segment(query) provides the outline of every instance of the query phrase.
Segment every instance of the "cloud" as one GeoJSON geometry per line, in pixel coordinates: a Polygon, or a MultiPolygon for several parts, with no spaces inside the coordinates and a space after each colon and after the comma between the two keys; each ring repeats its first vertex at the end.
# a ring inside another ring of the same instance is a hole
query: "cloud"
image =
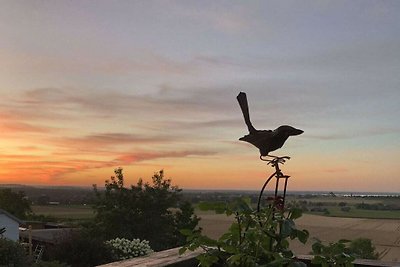
{"type": "Polygon", "coordinates": [[[364,137],[376,136],[388,134],[399,134],[400,132],[400,128],[371,128],[371,126],[364,126],[363,129],[359,128],[353,129],[348,129],[347,133],[342,131],[343,130],[336,130],[333,132],[331,132],[323,134],[308,134],[303,136],[303,138],[308,139],[330,140],[349,139],[364,137]]]}
{"type": "Polygon", "coordinates": [[[54,132],[59,130],[54,127],[47,126],[37,121],[33,121],[28,118],[25,118],[19,114],[16,114],[4,107],[1,107],[5,110],[0,110],[0,130],[4,135],[9,137],[12,136],[19,136],[23,134],[46,134],[54,132]]]}
{"type": "Polygon", "coordinates": [[[339,167],[335,168],[325,169],[320,170],[321,172],[332,173],[339,173],[348,172],[349,170],[348,168],[344,168],[339,167]]]}
{"type": "Polygon", "coordinates": [[[134,145],[142,144],[147,145],[151,144],[153,146],[157,144],[171,142],[175,139],[167,136],[153,136],[139,135],[123,133],[99,133],[97,134],[93,134],[81,137],[67,137],[63,136],[57,137],[49,137],[48,143],[60,148],[74,151],[75,150],[84,150],[90,153],[98,151],[113,151],[118,150],[117,147],[122,145],[128,147],[134,145]]]}
{"type": "Polygon", "coordinates": [[[14,114],[15,119],[28,120],[70,120],[75,118],[85,119],[85,117],[110,118],[131,117],[132,121],[143,119],[148,121],[155,120],[158,118],[169,120],[180,118],[187,118],[192,115],[197,117],[220,112],[232,106],[232,101],[226,101],[226,95],[228,94],[232,96],[233,102],[236,92],[232,94],[232,89],[191,88],[179,89],[166,86],[161,86],[159,92],[155,94],[139,94],[100,90],[84,90],[76,88],[41,88],[26,90],[20,97],[8,100],[6,105],[0,109],[5,112],[14,114]]]}
{"type": "Polygon", "coordinates": [[[242,34],[247,32],[251,27],[254,20],[254,10],[247,5],[231,4],[228,6],[223,6],[217,5],[213,2],[206,5],[201,5],[201,7],[197,7],[193,5],[188,6],[184,4],[174,6],[177,15],[182,17],[190,22],[191,20],[197,24],[207,25],[220,33],[229,34],[242,34]]]}
{"type": "Polygon", "coordinates": [[[182,158],[190,156],[209,156],[214,155],[218,152],[214,151],[208,151],[204,150],[200,151],[192,150],[187,150],[189,151],[183,150],[185,151],[180,151],[158,152],[154,152],[132,153],[127,153],[120,156],[113,161],[123,165],[130,164],[147,160],[150,160],[164,158],[182,158]]]}
{"type": "Polygon", "coordinates": [[[47,133],[51,132],[51,128],[47,127],[36,126],[34,125],[22,122],[14,121],[9,121],[4,122],[0,121],[0,131],[4,134],[26,133],[47,133]]]}
{"type": "Polygon", "coordinates": [[[113,159],[107,160],[97,160],[79,159],[79,154],[76,159],[70,160],[63,158],[50,158],[45,156],[29,155],[18,155],[12,154],[4,155],[0,155],[0,173],[2,182],[19,181],[29,177],[31,183],[56,183],[62,180],[68,174],[99,168],[112,167],[114,168],[119,166],[135,164],[140,162],[166,158],[181,158],[193,156],[208,156],[216,154],[216,151],[198,150],[185,150],[183,151],[175,151],[153,152],[139,151],[135,153],[123,153],[113,159]]]}
{"type": "Polygon", "coordinates": [[[98,54],[95,50],[85,52],[85,54],[79,57],[71,57],[66,54],[60,54],[56,56],[43,54],[28,54],[22,51],[18,52],[12,50],[1,56],[3,63],[6,62],[9,69],[3,69],[8,72],[11,69],[17,69],[24,72],[26,71],[32,73],[40,72],[58,73],[77,74],[81,73],[114,75],[118,74],[122,75],[144,73],[149,73],[161,75],[192,75],[196,70],[196,66],[184,61],[174,60],[144,48],[140,49],[136,48],[133,55],[132,53],[119,56],[117,55],[98,54]]]}

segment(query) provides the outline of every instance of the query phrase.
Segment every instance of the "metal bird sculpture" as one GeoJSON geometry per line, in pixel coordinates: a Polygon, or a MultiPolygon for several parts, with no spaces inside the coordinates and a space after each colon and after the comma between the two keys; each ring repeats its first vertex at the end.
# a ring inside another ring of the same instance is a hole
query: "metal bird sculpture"
{"type": "Polygon", "coordinates": [[[242,137],[238,140],[244,141],[250,143],[258,148],[260,152],[260,159],[267,156],[272,157],[276,157],[269,154],[270,152],[281,148],[289,136],[302,135],[303,131],[287,125],[283,125],[274,130],[258,130],[254,128],[250,120],[247,97],[245,92],[240,92],[237,97],[240,106],[244,117],[244,120],[250,133],[242,137]]]}

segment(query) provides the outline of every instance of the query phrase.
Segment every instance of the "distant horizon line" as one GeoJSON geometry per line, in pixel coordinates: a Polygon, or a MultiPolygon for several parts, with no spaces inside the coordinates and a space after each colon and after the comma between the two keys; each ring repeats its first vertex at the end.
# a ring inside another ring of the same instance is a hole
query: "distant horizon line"
{"type": "MultiPolygon", "coordinates": [[[[287,193],[290,194],[291,192],[300,193],[304,192],[305,193],[311,193],[309,192],[318,193],[328,193],[333,192],[331,193],[353,194],[360,194],[364,193],[373,194],[378,194],[382,195],[383,194],[400,195],[400,192],[396,191],[360,191],[350,190],[352,191],[346,190],[288,190],[287,193]]],[[[31,184],[12,184],[0,183],[0,187],[24,187],[47,188],[64,188],[89,189],[93,187],[91,186],[69,185],[53,185],[31,184]]],[[[226,189],[218,188],[188,188],[178,187],[185,191],[200,191],[219,192],[223,191],[248,192],[259,192],[259,189],[246,189],[224,188],[226,189]]],[[[98,188],[104,188],[104,186],[98,186],[98,188]]]]}

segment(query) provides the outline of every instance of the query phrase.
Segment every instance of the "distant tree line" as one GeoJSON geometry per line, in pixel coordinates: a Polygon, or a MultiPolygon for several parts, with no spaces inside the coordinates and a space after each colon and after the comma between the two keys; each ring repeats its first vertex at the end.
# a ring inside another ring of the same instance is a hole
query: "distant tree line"
{"type": "Polygon", "coordinates": [[[360,204],[356,204],[356,208],[360,209],[371,210],[400,210],[400,206],[395,204],[374,203],[369,204],[365,203],[358,203],[360,204]]]}

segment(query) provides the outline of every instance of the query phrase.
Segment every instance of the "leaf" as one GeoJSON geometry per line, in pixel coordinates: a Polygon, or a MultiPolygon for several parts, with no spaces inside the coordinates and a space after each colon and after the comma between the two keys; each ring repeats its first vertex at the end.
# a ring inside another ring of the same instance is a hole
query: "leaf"
{"type": "Polygon", "coordinates": [[[243,254],[236,254],[231,256],[226,260],[232,265],[239,265],[241,261],[241,259],[243,256],[243,254]]]}
{"type": "Polygon", "coordinates": [[[302,216],[302,210],[298,208],[293,208],[290,214],[290,217],[289,218],[293,220],[294,220],[302,216]]]}
{"type": "Polygon", "coordinates": [[[289,219],[285,219],[287,220],[284,220],[281,226],[281,228],[280,235],[284,238],[290,236],[291,232],[292,234],[293,229],[295,229],[295,225],[293,221],[289,219]]]}
{"type": "Polygon", "coordinates": [[[221,248],[226,252],[232,254],[234,254],[238,252],[238,247],[236,246],[226,245],[228,244],[224,243],[221,246],[221,248]]]}
{"type": "Polygon", "coordinates": [[[218,257],[214,255],[204,254],[202,254],[196,257],[199,261],[200,262],[200,266],[209,267],[213,265],[214,263],[218,262],[218,257]]]}
{"type": "Polygon", "coordinates": [[[305,244],[307,241],[309,236],[309,232],[306,230],[297,230],[296,233],[297,237],[301,243],[305,244]]]}
{"type": "Polygon", "coordinates": [[[187,248],[185,247],[181,247],[179,250],[179,255],[181,255],[186,252],[187,248]]]}
{"type": "Polygon", "coordinates": [[[230,238],[232,234],[229,232],[225,233],[217,240],[221,242],[222,241],[224,241],[230,238]]]}
{"type": "Polygon", "coordinates": [[[314,254],[321,254],[322,252],[323,247],[324,247],[321,242],[322,241],[317,240],[316,242],[312,244],[312,250],[314,254]]]}
{"type": "Polygon", "coordinates": [[[193,231],[189,229],[182,229],[181,228],[180,233],[185,236],[189,236],[193,234],[193,231]]]}
{"type": "Polygon", "coordinates": [[[251,203],[251,202],[250,198],[238,198],[229,204],[229,208],[233,211],[235,212],[246,213],[252,212],[251,203]]]}
{"type": "Polygon", "coordinates": [[[322,256],[316,255],[316,257],[315,255],[311,261],[311,263],[316,264],[322,264],[327,262],[326,258],[322,256]]]}
{"type": "Polygon", "coordinates": [[[203,245],[211,247],[214,247],[218,245],[218,241],[212,239],[206,236],[200,236],[199,239],[199,243],[201,243],[203,245]]]}

